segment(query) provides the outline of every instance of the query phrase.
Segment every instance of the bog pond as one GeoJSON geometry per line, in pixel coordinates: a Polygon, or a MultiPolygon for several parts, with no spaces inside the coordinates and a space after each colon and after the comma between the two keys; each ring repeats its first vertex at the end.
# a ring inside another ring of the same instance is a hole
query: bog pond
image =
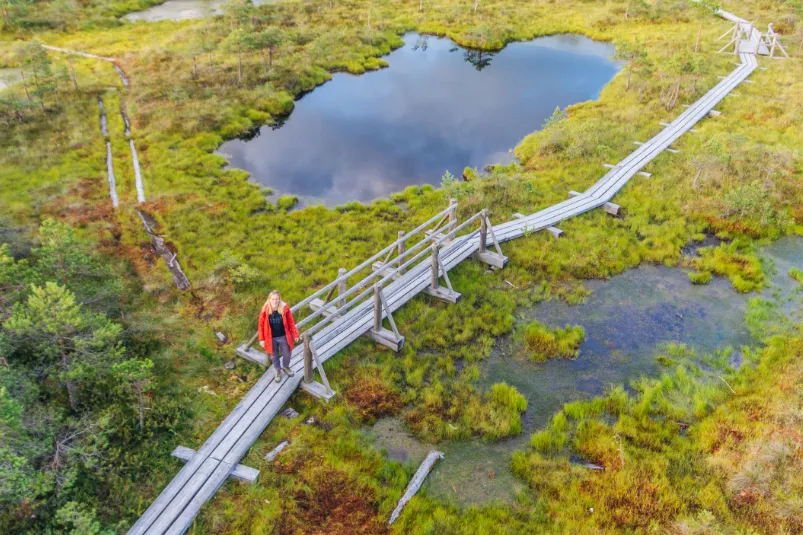
{"type": "Polygon", "coordinates": [[[526,135],[540,128],[556,108],[596,98],[621,67],[610,59],[614,46],[574,35],[559,35],[510,44],[496,54],[460,48],[449,39],[405,34],[405,45],[385,57],[390,67],[358,76],[336,73],[331,81],[300,98],[293,112],[279,123],[260,127],[244,139],[231,140],[218,149],[234,167],[249,171],[254,181],[272,189],[276,195],[295,194],[307,205],[321,203],[331,206],[354,200],[369,201],[417,184],[439,185],[445,170],[459,177],[465,166],[480,168],[492,163],[509,163],[514,157],[511,150],[526,135]]]}
{"type": "MultiPolygon", "coordinates": [[[[537,320],[551,327],[562,327],[567,324],[583,326],[587,335],[576,360],[554,359],[538,365],[522,357],[520,344],[509,336],[498,339],[488,361],[483,364],[478,387],[484,389],[500,381],[516,387],[528,399],[528,407],[523,416],[524,430],[520,436],[494,443],[472,440],[448,442],[435,445],[423,443],[410,435],[400,418],[384,418],[365,431],[390,458],[418,465],[430,449],[442,450],[445,456],[428,478],[425,488],[432,495],[463,505],[480,504],[496,500],[511,501],[523,484],[509,470],[512,452],[527,447],[531,433],[547,424],[549,420],[565,403],[602,394],[608,385],[625,385],[643,375],[655,377],[665,370],[656,357],[665,354],[666,343],[683,344],[700,354],[730,347],[732,364],[738,367],[740,358],[739,347],[753,342],[744,322],[747,302],[757,294],[737,294],[726,279],[716,277],[706,286],[693,286],[682,269],[643,265],[606,281],[589,281],[586,286],[593,292],[584,305],[569,306],[559,301],[549,301],[517,312],[516,324],[537,320]]],[[[803,288],[787,274],[791,267],[803,268],[803,238],[785,238],[765,248],[761,255],[775,266],[770,287],[760,296],[781,302],[788,313],[800,314],[803,288]]],[[[672,368],[683,359],[675,357],[672,368]]]]}

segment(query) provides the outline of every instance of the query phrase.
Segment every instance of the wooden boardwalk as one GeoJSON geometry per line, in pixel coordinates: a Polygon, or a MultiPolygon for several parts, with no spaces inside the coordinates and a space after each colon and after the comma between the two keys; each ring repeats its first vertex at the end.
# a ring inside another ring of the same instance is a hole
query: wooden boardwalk
{"type": "MultiPolygon", "coordinates": [[[[203,505],[230,476],[248,450],[300,384],[304,369],[303,349],[300,344],[293,352],[291,366],[296,373],[295,377],[282,376],[281,382],[276,383],[272,372],[265,373],[162,492],[129,531],[128,535],[180,535],[188,529],[203,505]]],[[[527,216],[491,227],[491,232],[500,243],[553,226],[564,220],[605,205],[646,165],[663,152],[713,110],[715,106],[756,69],[758,65],[753,53],[741,52],[739,66],[656,135],[616,165],[589,189],[553,206],[527,216]]],[[[364,302],[330,323],[315,335],[314,344],[318,359],[323,362],[373,328],[374,322],[374,308],[370,302],[364,302]]],[[[424,263],[413,268],[389,284],[384,290],[388,309],[395,311],[431,285],[431,269],[424,263]]],[[[443,267],[447,272],[480,249],[480,236],[476,231],[455,239],[440,250],[443,267]]],[[[722,16],[735,22],[747,22],[723,11],[722,16]]],[[[757,36],[754,49],[760,47],[757,36]]]]}

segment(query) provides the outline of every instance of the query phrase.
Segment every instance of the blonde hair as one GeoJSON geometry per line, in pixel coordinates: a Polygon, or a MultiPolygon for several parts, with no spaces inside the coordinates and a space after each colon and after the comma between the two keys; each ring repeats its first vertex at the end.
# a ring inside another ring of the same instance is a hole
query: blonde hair
{"type": "Polygon", "coordinates": [[[284,303],[281,299],[281,293],[277,290],[272,290],[269,295],[266,301],[265,305],[270,313],[277,311],[282,312],[284,307],[283,306],[284,303]],[[278,308],[274,310],[270,302],[271,298],[275,295],[279,297],[280,301],[278,308]]]}

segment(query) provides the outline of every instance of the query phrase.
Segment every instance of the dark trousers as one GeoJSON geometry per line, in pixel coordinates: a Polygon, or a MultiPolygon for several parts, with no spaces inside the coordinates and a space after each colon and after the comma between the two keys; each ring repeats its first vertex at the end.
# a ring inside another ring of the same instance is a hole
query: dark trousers
{"type": "Polygon", "coordinates": [[[280,369],[279,360],[279,352],[281,349],[282,357],[282,367],[289,367],[291,356],[291,351],[286,336],[282,336],[280,337],[272,338],[272,353],[271,357],[274,368],[278,371],[280,369]]]}

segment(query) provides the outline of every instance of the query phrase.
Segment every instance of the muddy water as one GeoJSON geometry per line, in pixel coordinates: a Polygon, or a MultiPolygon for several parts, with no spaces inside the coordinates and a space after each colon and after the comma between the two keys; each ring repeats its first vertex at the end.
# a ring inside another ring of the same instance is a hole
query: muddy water
{"type": "MultiPolygon", "coordinates": [[[[430,494],[462,505],[479,504],[495,500],[511,501],[523,484],[508,470],[512,451],[526,447],[531,433],[541,427],[567,402],[594,397],[611,385],[625,385],[642,375],[656,376],[663,369],[656,359],[665,343],[682,343],[702,353],[727,346],[735,348],[753,342],[743,322],[748,300],[756,295],[740,295],[733,291],[727,279],[717,278],[705,286],[692,286],[683,270],[646,265],[606,281],[594,281],[587,286],[594,292],[584,305],[572,307],[553,301],[518,311],[517,323],[535,320],[554,327],[570,324],[582,325],[588,335],[576,360],[554,360],[541,364],[532,363],[521,357],[522,349],[510,336],[499,339],[483,371],[479,386],[483,388],[497,382],[505,382],[514,386],[528,398],[528,409],[524,415],[524,431],[520,436],[493,444],[472,440],[433,445],[425,444],[409,435],[403,423],[395,419],[385,419],[376,423],[369,431],[378,447],[386,450],[390,459],[418,464],[430,449],[437,448],[445,453],[445,458],[432,473],[425,487],[430,494]]],[[[788,310],[801,310],[803,295],[800,285],[788,276],[789,267],[803,268],[803,238],[786,238],[766,248],[762,255],[775,265],[771,288],[764,292],[765,297],[778,296],[788,310]]],[[[734,363],[739,358],[737,349],[733,354],[734,363]]]]}

